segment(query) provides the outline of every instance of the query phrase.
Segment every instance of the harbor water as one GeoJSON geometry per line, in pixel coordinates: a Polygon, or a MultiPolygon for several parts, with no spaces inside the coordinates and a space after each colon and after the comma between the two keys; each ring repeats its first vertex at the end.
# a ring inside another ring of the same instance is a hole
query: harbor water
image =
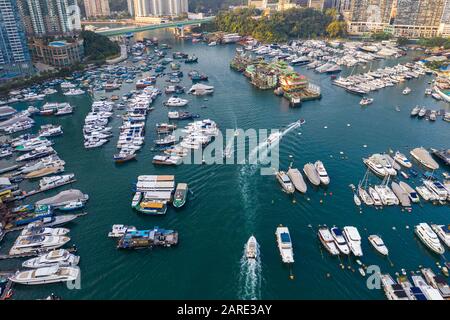
{"type": "MultiPolygon", "coordinates": [[[[384,89],[370,95],[376,100],[368,107],[359,107],[360,98],[332,84],[329,75],[321,75],[300,66],[295,69],[321,87],[323,99],[304,103],[300,108],[290,108],[286,100],[274,95],[272,91],[261,91],[252,86],[244,76],[230,69],[229,64],[235,53],[235,45],[210,47],[176,39],[168,31],[153,31],[135,35],[135,38],[157,36],[161,42],[171,44],[172,50],[194,54],[200,59],[197,65],[181,65],[185,75],[182,83],[189,89],[190,81],[186,74],[193,68],[209,76],[209,84],[215,86],[215,94],[207,98],[188,96],[190,103],[185,110],[216,121],[220,129],[281,129],[301,118],[307,120],[303,126],[286,134],[280,142],[280,169],[287,169],[290,163],[301,170],[305,163],[322,160],[332,180],[327,189],[309,186],[306,195],[288,195],[283,192],[274,176],[262,176],[257,165],[183,165],[176,167],[156,167],[150,162],[156,153],[151,150],[156,134],[154,124],[167,121],[168,108],[162,105],[164,94],[155,101],[146,122],[146,144],[138,154],[137,161],[119,165],[113,162],[121,119],[115,116],[109,124],[113,129],[114,136],[109,143],[98,149],[84,150],[82,127],[93,100],[89,95],[66,97],[59,93],[32,105],[39,106],[48,101],[61,102],[66,101],[76,107],[73,116],[55,117],[36,117],[35,131],[41,124],[54,123],[63,125],[64,135],[55,139],[55,149],[66,164],[66,173],[75,173],[77,181],[71,186],[89,195],[88,214],[70,224],[72,242],[79,249],[81,274],[80,288],[69,289],[63,284],[32,286],[15,286],[14,299],[37,299],[53,293],[65,299],[384,299],[383,290],[369,289],[353,258],[340,259],[329,256],[317,239],[317,225],[356,226],[361,233],[364,256],[360,260],[366,265],[376,265],[384,272],[393,274],[403,269],[414,272],[421,266],[431,267],[437,272],[436,262],[443,264],[450,257],[448,248],[444,258],[432,254],[414,235],[414,226],[421,222],[449,224],[449,206],[434,206],[429,203],[414,205],[411,214],[397,206],[381,209],[355,207],[349,184],[357,184],[367,171],[361,159],[371,154],[399,150],[406,154],[415,147],[449,148],[450,126],[440,118],[434,122],[409,117],[411,109],[418,104],[433,109],[450,111],[449,105],[423,95],[433,77],[426,76],[384,89]],[[141,216],[131,209],[132,185],[141,174],[174,174],[177,182],[187,182],[191,191],[186,206],[180,210],[169,209],[164,217],[141,216]],[[106,237],[113,224],[127,224],[142,229],[156,227],[178,230],[180,242],[177,247],[130,251],[118,251],[114,240],[106,237]],[[294,249],[295,262],[291,269],[282,264],[274,234],[279,223],[289,227],[294,249]],[[241,260],[245,243],[252,234],[257,238],[261,255],[257,265],[248,266],[241,260]],[[366,239],[371,234],[380,234],[389,249],[391,262],[375,252],[366,239]],[[407,85],[413,92],[406,96],[401,93],[407,85]]],[[[17,270],[22,263],[21,259],[0,260],[0,270],[17,270]]],[[[18,233],[9,233],[1,244],[0,254],[7,253],[18,233]]],[[[60,192],[63,188],[29,197],[22,203],[30,203],[60,192]]],[[[135,88],[132,84],[124,83],[119,96],[135,88]]],[[[407,60],[384,60],[374,63],[381,66],[407,60]]],[[[33,190],[36,182],[23,182],[23,190],[33,190]]],[[[413,186],[422,184],[418,176],[408,182],[413,186]]],[[[168,84],[159,78],[156,86],[162,89],[168,84]]],[[[12,161],[0,160],[0,168],[5,167],[12,161]]],[[[24,110],[30,103],[12,105],[24,110]]],[[[443,164],[437,175],[442,178],[443,164]]],[[[376,183],[378,178],[371,176],[371,182],[376,183]]]]}

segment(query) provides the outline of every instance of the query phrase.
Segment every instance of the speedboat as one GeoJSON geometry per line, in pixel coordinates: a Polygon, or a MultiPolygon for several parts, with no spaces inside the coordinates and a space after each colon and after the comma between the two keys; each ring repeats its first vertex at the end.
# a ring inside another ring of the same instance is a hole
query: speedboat
{"type": "Polygon", "coordinates": [[[427,247],[433,252],[441,255],[444,254],[445,250],[441,243],[440,242],[438,237],[427,223],[420,223],[419,225],[415,226],[415,233],[419,238],[425,245],[427,247]]]}
{"type": "Polygon", "coordinates": [[[320,181],[323,185],[327,185],[330,183],[330,179],[326,170],[322,162],[320,161],[316,161],[314,165],[315,168],[319,176],[320,181]]]}
{"type": "Polygon", "coordinates": [[[58,249],[28,260],[22,263],[22,266],[26,268],[40,268],[52,266],[57,265],[61,267],[75,266],[79,264],[80,257],[75,255],[64,249],[58,249]]]}
{"type": "Polygon", "coordinates": [[[417,203],[420,202],[420,199],[416,191],[410,186],[406,183],[402,181],[399,184],[399,185],[408,195],[410,199],[413,203],[417,203]]]}
{"type": "Polygon", "coordinates": [[[432,224],[431,227],[432,229],[437,235],[444,244],[449,248],[450,248],[450,225],[442,225],[432,224]]]}
{"type": "Polygon", "coordinates": [[[383,241],[378,235],[370,235],[368,238],[369,241],[376,250],[378,252],[383,255],[387,256],[388,254],[388,250],[383,241]]]}
{"type": "Polygon", "coordinates": [[[425,116],[426,114],[427,109],[424,107],[422,107],[419,112],[418,115],[419,118],[421,118],[425,116]]]}
{"type": "Polygon", "coordinates": [[[189,102],[189,100],[180,98],[175,96],[170,98],[169,98],[167,102],[164,103],[165,106],[170,107],[182,107],[186,106],[189,102]]]}
{"type": "Polygon", "coordinates": [[[361,246],[361,237],[356,227],[351,226],[347,226],[343,228],[343,234],[351,251],[354,255],[358,257],[363,255],[362,249],[361,246]]]}
{"type": "Polygon", "coordinates": [[[395,154],[394,159],[396,162],[403,166],[407,168],[411,168],[412,166],[412,164],[406,156],[398,151],[395,154]]]}
{"type": "Polygon", "coordinates": [[[307,177],[310,182],[315,186],[319,186],[321,182],[320,177],[315,167],[312,163],[308,163],[304,165],[303,171],[307,177]]]}
{"type": "Polygon", "coordinates": [[[403,92],[403,95],[407,95],[411,93],[412,90],[408,87],[407,87],[403,90],[402,94],[403,92]]]}
{"type": "Polygon", "coordinates": [[[245,246],[245,254],[247,259],[257,259],[258,257],[258,244],[255,237],[252,235],[248,240],[245,246]]]}
{"type": "Polygon", "coordinates": [[[302,193],[306,193],[307,189],[307,186],[300,171],[298,169],[294,168],[289,168],[289,169],[287,172],[288,177],[289,177],[293,184],[296,190],[302,193]]]}
{"type": "Polygon", "coordinates": [[[282,133],[278,131],[277,131],[270,134],[266,141],[268,146],[276,143],[278,143],[282,136],[282,133]]]}
{"type": "Polygon", "coordinates": [[[374,100],[373,98],[368,98],[364,97],[360,102],[361,107],[362,106],[366,106],[372,104],[374,100]]]}
{"type": "Polygon", "coordinates": [[[55,264],[55,266],[36,269],[32,270],[24,271],[19,271],[14,275],[8,278],[13,282],[21,284],[32,285],[53,283],[73,281],[77,279],[81,270],[77,267],[61,267],[55,264]]]}
{"type": "Polygon", "coordinates": [[[348,245],[341,230],[337,227],[333,227],[332,229],[331,227],[331,234],[337,247],[342,254],[348,255],[350,252],[349,246],[348,245]]]}
{"type": "Polygon", "coordinates": [[[295,190],[294,186],[291,181],[288,175],[283,171],[279,171],[278,173],[277,171],[276,177],[282,187],[282,188],[286,193],[291,194],[295,192],[295,190]]]}
{"type": "Polygon", "coordinates": [[[278,246],[282,260],[283,263],[294,263],[294,259],[293,248],[289,231],[288,227],[280,226],[276,228],[276,233],[275,233],[278,246]]]}
{"type": "Polygon", "coordinates": [[[332,255],[339,255],[340,251],[337,246],[331,233],[327,227],[320,227],[318,231],[318,236],[320,241],[327,251],[332,255]]]}

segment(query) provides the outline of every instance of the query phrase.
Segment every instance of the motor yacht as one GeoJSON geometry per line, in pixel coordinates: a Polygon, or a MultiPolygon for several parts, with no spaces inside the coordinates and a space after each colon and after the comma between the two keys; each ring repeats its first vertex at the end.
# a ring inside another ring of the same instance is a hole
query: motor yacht
{"type": "Polygon", "coordinates": [[[52,266],[57,265],[61,267],[75,266],[79,264],[80,257],[75,255],[64,249],[57,249],[59,250],[54,250],[47,253],[41,255],[35,258],[32,258],[23,262],[22,266],[26,268],[40,268],[52,266]]]}
{"type": "Polygon", "coordinates": [[[380,196],[379,195],[373,187],[369,187],[368,192],[373,201],[373,202],[375,206],[382,206],[383,204],[383,203],[380,196]]]}
{"type": "Polygon", "coordinates": [[[333,227],[330,231],[331,234],[337,247],[342,254],[347,255],[350,253],[350,249],[344,236],[342,230],[337,227],[333,227]]]}
{"type": "Polygon", "coordinates": [[[282,260],[283,263],[288,263],[286,264],[294,263],[294,257],[293,248],[289,231],[288,227],[280,226],[276,228],[276,233],[275,233],[278,246],[282,260]]]}
{"type": "Polygon", "coordinates": [[[42,236],[41,235],[37,236],[23,237],[19,236],[13,246],[9,252],[10,255],[16,255],[24,253],[32,253],[38,250],[49,250],[56,249],[61,247],[71,240],[66,236],[42,236]]]}
{"type": "Polygon", "coordinates": [[[322,162],[320,161],[316,161],[314,165],[315,168],[319,176],[319,177],[321,184],[325,185],[329,185],[330,181],[330,179],[326,170],[322,162]]]}
{"type": "Polygon", "coordinates": [[[425,148],[421,147],[420,148],[416,148],[412,150],[411,150],[410,154],[420,163],[427,168],[431,170],[435,170],[439,169],[439,164],[434,160],[430,154],[425,148]]]}
{"type": "Polygon", "coordinates": [[[444,254],[445,250],[441,243],[440,242],[438,237],[436,234],[427,223],[420,223],[419,225],[415,226],[415,233],[425,246],[435,253],[440,255],[444,254]]]}
{"type": "Polygon", "coordinates": [[[333,236],[330,231],[327,227],[320,227],[318,231],[318,236],[320,241],[326,250],[332,255],[339,255],[340,251],[335,242],[333,236]]]}
{"type": "Polygon", "coordinates": [[[360,101],[360,105],[362,106],[366,106],[371,104],[375,101],[374,100],[373,98],[364,98],[360,101]]]}
{"type": "Polygon", "coordinates": [[[307,189],[307,186],[300,171],[298,169],[294,168],[289,168],[289,171],[288,169],[287,174],[294,186],[296,190],[302,193],[306,193],[307,189]]]}
{"type": "Polygon", "coordinates": [[[433,201],[437,199],[437,196],[432,192],[425,186],[420,186],[416,187],[416,189],[417,193],[426,201],[433,201]]]}
{"type": "Polygon", "coordinates": [[[412,164],[406,156],[398,151],[395,154],[394,159],[395,161],[404,167],[409,168],[413,167],[412,166],[412,164]]]}
{"type": "Polygon", "coordinates": [[[411,111],[411,116],[413,117],[417,116],[420,111],[421,107],[419,106],[414,107],[411,111]]]}
{"type": "Polygon", "coordinates": [[[385,170],[384,166],[370,158],[367,159],[363,158],[363,162],[372,172],[378,176],[383,178],[390,174],[385,170]]]}
{"type": "Polygon", "coordinates": [[[418,115],[419,118],[421,118],[425,116],[426,114],[427,109],[424,107],[422,107],[419,112],[418,115]]]}
{"type": "Polygon", "coordinates": [[[167,101],[163,104],[168,107],[182,107],[186,106],[189,102],[190,101],[186,99],[182,99],[178,97],[172,97],[167,100],[169,101],[167,101]]]}
{"type": "Polygon", "coordinates": [[[399,200],[393,191],[386,185],[376,185],[374,188],[376,192],[377,192],[381,199],[383,204],[388,206],[397,205],[399,204],[399,200]]]}
{"type": "Polygon", "coordinates": [[[375,249],[376,251],[382,255],[387,256],[388,254],[388,250],[380,236],[376,235],[370,235],[368,238],[369,241],[375,249]]]}
{"type": "Polygon", "coordinates": [[[442,225],[432,224],[431,227],[432,229],[444,244],[449,248],[450,248],[450,225],[442,225]]]}
{"type": "Polygon", "coordinates": [[[372,198],[369,194],[362,186],[358,186],[358,194],[360,198],[366,205],[370,206],[374,205],[374,202],[372,198]]]}
{"type": "Polygon", "coordinates": [[[356,227],[351,226],[347,226],[343,228],[343,234],[351,251],[353,255],[359,257],[363,255],[362,249],[361,246],[361,237],[356,227]]]}
{"type": "Polygon", "coordinates": [[[402,286],[393,280],[393,278],[388,274],[381,274],[380,277],[381,283],[383,287],[383,289],[388,300],[410,300],[409,296],[407,294],[402,286]]]}
{"type": "Polygon", "coordinates": [[[19,271],[14,275],[9,278],[14,283],[30,285],[44,284],[73,281],[77,279],[81,270],[77,267],[61,267],[56,265],[54,266],[48,267],[25,271],[19,271]]]}
{"type": "Polygon", "coordinates": [[[429,285],[438,290],[441,296],[445,299],[449,299],[450,297],[450,287],[447,281],[444,277],[440,275],[436,275],[431,268],[423,268],[420,270],[422,274],[428,283],[429,285]]]}
{"type": "Polygon", "coordinates": [[[420,199],[416,191],[410,186],[405,182],[401,181],[400,183],[399,181],[399,186],[406,192],[410,199],[413,203],[419,203],[420,201],[420,199]]]}
{"type": "Polygon", "coordinates": [[[276,177],[282,188],[286,193],[291,194],[295,192],[295,188],[292,182],[287,174],[283,171],[280,171],[276,173],[276,177]]]}
{"type": "Polygon", "coordinates": [[[39,187],[41,190],[46,189],[65,184],[70,181],[74,180],[74,174],[66,174],[68,175],[64,175],[47,177],[42,178],[39,182],[39,187]]]}
{"type": "Polygon", "coordinates": [[[43,222],[39,221],[35,222],[33,222],[29,224],[21,231],[20,235],[21,237],[42,236],[62,236],[67,235],[70,231],[69,229],[65,228],[51,228],[45,227],[43,226],[43,222]]]}
{"type": "Polygon", "coordinates": [[[304,165],[303,170],[303,171],[310,182],[315,186],[319,186],[321,182],[320,177],[315,167],[312,163],[308,163],[304,165]]]}
{"type": "Polygon", "coordinates": [[[428,301],[429,300],[444,300],[444,299],[438,290],[429,285],[423,278],[422,276],[418,275],[412,275],[411,278],[415,286],[420,289],[428,301]]]}
{"type": "Polygon", "coordinates": [[[256,238],[252,235],[248,240],[245,246],[245,254],[247,259],[257,259],[258,257],[258,244],[256,238]]]}
{"type": "Polygon", "coordinates": [[[403,90],[402,94],[403,92],[403,95],[407,95],[411,93],[412,90],[408,87],[407,87],[403,90]]]}
{"type": "Polygon", "coordinates": [[[436,200],[445,201],[446,201],[448,196],[448,192],[444,185],[439,181],[423,180],[423,183],[428,189],[431,192],[436,196],[436,200]]]}

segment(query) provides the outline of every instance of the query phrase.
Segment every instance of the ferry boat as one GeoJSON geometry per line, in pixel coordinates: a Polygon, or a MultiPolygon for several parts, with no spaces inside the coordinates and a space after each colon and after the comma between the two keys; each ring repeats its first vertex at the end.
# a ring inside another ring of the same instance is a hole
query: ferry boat
{"type": "Polygon", "coordinates": [[[295,192],[295,189],[288,175],[283,171],[280,171],[276,173],[276,177],[282,187],[282,188],[286,193],[291,194],[295,192]]]}
{"type": "Polygon", "coordinates": [[[432,224],[431,227],[432,229],[437,235],[444,244],[449,248],[450,248],[450,225],[442,225],[432,224]]]}
{"type": "Polygon", "coordinates": [[[55,266],[36,269],[32,270],[24,271],[19,271],[8,279],[15,283],[28,285],[47,284],[52,283],[73,281],[77,279],[81,270],[77,267],[61,267],[55,264],[55,266]]]}
{"type": "Polygon", "coordinates": [[[327,227],[320,227],[318,231],[318,237],[320,241],[326,250],[332,255],[339,255],[340,251],[337,246],[334,240],[333,236],[330,231],[327,227]]]}
{"type": "Polygon", "coordinates": [[[172,203],[175,208],[180,208],[185,205],[187,197],[188,189],[188,185],[185,183],[179,183],[175,192],[172,203]]]}
{"type": "Polygon", "coordinates": [[[248,240],[245,246],[245,254],[247,259],[252,259],[254,260],[258,258],[258,244],[256,238],[252,235],[248,240]]]}
{"type": "Polygon", "coordinates": [[[282,262],[287,264],[294,263],[294,259],[293,248],[290,235],[289,230],[288,228],[283,226],[278,226],[275,234],[282,261],[282,262]]]}
{"type": "Polygon", "coordinates": [[[363,255],[362,249],[361,246],[361,237],[356,227],[351,226],[347,226],[343,228],[343,234],[345,238],[350,249],[354,256],[359,257],[363,255]]]}
{"type": "Polygon", "coordinates": [[[319,177],[321,184],[326,185],[324,186],[329,185],[330,181],[330,179],[326,170],[322,162],[320,161],[316,161],[314,165],[315,168],[319,176],[319,177]]]}
{"type": "Polygon", "coordinates": [[[22,266],[26,268],[34,268],[32,269],[47,267],[56,265],[62,267],[76,266],[79,263],[80,257],[70,253],[68,250],[62,249],[57,249],[59,250],[54,250],[44,254],[38,256],[38,257],[27,260],[22,263],[22,266]]]}
{"type": "Polygon", "coordinates": [[[370,235],[368,238],[369,241],[375,249],[376,251],[382,255],[387,256],[389,252],[388,253],[388,249],[385,245],[383,241],[380,236],[376,235],[370,235]]]}
{"type": "Polygon", "coordinates": [[[123,236],[118,240],[117,248],[122,249],[132,249],[151,248],[155,246],[171,247],[178,244],[178,232],[173,230],[168,230],[157,227],[153,229],[149,230],[127,230],[123,236]]]}
{"type": "Polygon", "coordinates": [[[441,243],[440,242],[438,237],[433,231],[427,223],[420,223],[419,225],[415,226],[415,233],[425,246],[435,253],[440,255],[444,254],[445,250],[441,243]]]}

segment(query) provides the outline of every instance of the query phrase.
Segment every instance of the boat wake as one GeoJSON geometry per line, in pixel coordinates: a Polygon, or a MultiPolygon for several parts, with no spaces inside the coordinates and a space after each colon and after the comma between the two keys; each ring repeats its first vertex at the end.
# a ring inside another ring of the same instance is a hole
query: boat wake
{"type": "Polygon", "coordinates": [[[240,285],[239,290],[239,299],[246,300],[256,300],[261,299],[261,280],[262,274],[261,272],[262,268],[260,259],[259,246],[258,244],[257,249],[257,259],[247,259],[244,245],[244,251],[242,257],[240,261],[240,270],[239,281],[240,285]]]}

